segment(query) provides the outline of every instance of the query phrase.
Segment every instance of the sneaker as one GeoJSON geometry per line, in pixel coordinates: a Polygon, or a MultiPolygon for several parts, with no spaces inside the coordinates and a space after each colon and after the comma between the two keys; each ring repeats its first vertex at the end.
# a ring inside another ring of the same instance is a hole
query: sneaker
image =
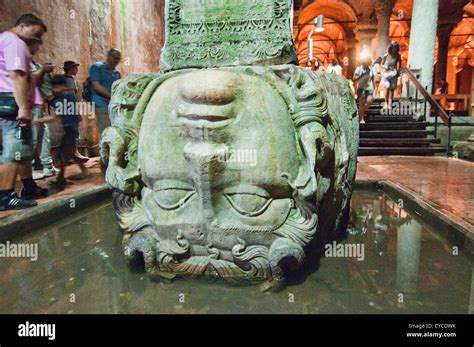
{"type": "Polygon", "coordinates": [[[19,198],[16,193],[17,192],[12,191],[11,194],[6,196],[2,198],[0,198],[0,211],[15,209],[29,208],[32,207],[37,206],[37,202],[33,200],[28,200],[23,198],[19,198]]]}
{"type": "Polygon", "coordinates": [[[53,166],[49,168],[47,167],[46,167],[43,169],[43,173],[44,177],[50,177],[56,175],[61,171],[53,166]]]}
{"type": "Polygon", "coordinates": [[[44,173],[39,172],[37,171],[33,171],[33,172],[32,176],[33,180],[39,180],[44,178],[45,177],[44,173]]]}
{"type": "Polygon", "coordinates": [[[39,187],[40,186],[36,186],[34,190],[26,190],[24,187],[21,192],[21,196],[23,199],[32,200],[39,198],[46,197],[48,194],[48,189],[39,187]]]}

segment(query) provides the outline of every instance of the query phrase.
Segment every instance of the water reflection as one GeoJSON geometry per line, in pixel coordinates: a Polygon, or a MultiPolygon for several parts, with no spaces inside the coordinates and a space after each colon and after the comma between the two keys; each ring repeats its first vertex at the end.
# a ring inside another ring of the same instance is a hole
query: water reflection
{"type": "Polygon", "coordinates": [[[120,253],[121,237],[110,204],[104,203],[65,219],[14,242],[39,243],[39,258],[37,262],[19,258],[0,258],[0,313],[410,313],[466,313],[473,310],[474,295],[471,261],[464,255],[453,256],[452,244],[402,208],[399,203],[378,192],[354,192],[351,209],[351,223],[345,244],[364,244],[364,262],[352,257],[322,258],[318,269],[306,278],[278,293],[262,293],[257,286],[237,287],[218,280],[204,279],[189,279],[155,282],[150,281],[145,274],[132,272],[126,266],[120,253]],[[407,294],[401,303],[399,299],[400,293],[407,294]]]}
{"type": "Polygon", "coordinates": [[[396,289],[401,293],[415,294],[417,290],[418,274],[422,229],[422,225],[410,216],[403,208],[403,200],[393,201],[383,194],[379,194],[373,197],[356,193],[353,199],[351,214],[352,216],[352,234],[356,236],[358,229],[363,235],[367,230],[373,234],[373,242],[375,253],[381,257],[391,256],[388,252],[390,240],[396,238],[396,249],[393,253],[396,257],[396,289]]]}

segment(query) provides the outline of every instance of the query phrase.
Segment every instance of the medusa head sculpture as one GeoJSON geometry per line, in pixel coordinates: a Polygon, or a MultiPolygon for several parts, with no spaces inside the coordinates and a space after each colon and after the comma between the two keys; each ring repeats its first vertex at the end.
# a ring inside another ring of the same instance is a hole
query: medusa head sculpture
{"type": "Polygon", "coordinates": [[[347,82],[340,76],[320,74],[291,65],[279,65],[267,67],[228,67],[209,69],[185,69],[162,74],[144,74],[132,75],[114,84],[110,110],[113,125],[104,132],[102,142],[102,156],[108,165],[106,180],[114,191],[114,206],[123,234],[123,253],[130,264],[144,264],[146,271],[154,275],[208,275],[251,282],[265,280],[280,282],[303,265],[308,256],[316,253],[326,241],[335,239],[346,227],[349,201],[355,176],[358,133],[356,106],[347,82]],[[240,153],[253,153],[252,160],[248,160],[240,153]]]}

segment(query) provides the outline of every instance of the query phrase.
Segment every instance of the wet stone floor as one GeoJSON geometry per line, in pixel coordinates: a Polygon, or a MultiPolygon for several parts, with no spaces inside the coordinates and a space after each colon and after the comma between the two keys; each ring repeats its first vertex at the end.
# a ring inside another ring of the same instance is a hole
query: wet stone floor
{"type": "Polygon", "coordinates": [[[0,258],[0,313],[251,313],[313,313],[468,313],[473,304],[470,300],[474,288],[472,260],[461,252],[453,255],[453,244],[446,240],[430,227],[400,208],[382,192],[356,191],[353,196],[351,209],[352,221],[344,244],[356,245],[365,252],[348,257],[328,257],[321,259],[319,267],[304,278],[296,280],[277,293],[261,292],[259,286],[236,286],[217,279],[191,278],[153,282],[143,273],[132,272],[124,263],[121,253],[121,236],[109,201],[102,203],[52,224],[48,227],[11,242],[17,243],[38,244],[38,258],[36,262],[26,258],[0,258]]]}

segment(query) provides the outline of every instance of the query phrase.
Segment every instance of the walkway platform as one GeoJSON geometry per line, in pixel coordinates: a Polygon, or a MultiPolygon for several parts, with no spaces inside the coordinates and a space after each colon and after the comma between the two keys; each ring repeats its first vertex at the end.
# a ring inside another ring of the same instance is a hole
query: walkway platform
{"type": "Polygon", "coordinates": [[[418,196],[438,211],[453,219],[457,219],[469,225],[469,229],[474,230],[474,163],[458,159],[439,157],[393,156],[377,156],[373,157],[358,157],[358,165],[357,180],[386,180],[401,186],[412,193],[418,196]]]}
{"type": "MultiPolygon", "coordinates": [[[[91,158],[85,165],[89,169],[92,174],[92,177],[88,179],[77,181],[68,180],[70,183],[61,191],[56,191],[48,184],[55,176],[36,181],[38,185],[44,188],[48,188],[50,191],[50,196],[37,200],[38,204],[38,207],[22,210],[16,210],[0,211],[0,228],[2,224],[1,219],[5,217],[16,213],[34,209],[37,209],[43,205],[50,202],[74,196],[79,193],[95,188],[104,184],[105,180],[100,168],[100,159],[98,158],[91,158]]],[[[79,167],[75,164],[71,164],[66,169],[66,179],[80,173],[79,167]]],[[[17,192],[21,191],[21,182],[17,181],[17,192]]]]}

